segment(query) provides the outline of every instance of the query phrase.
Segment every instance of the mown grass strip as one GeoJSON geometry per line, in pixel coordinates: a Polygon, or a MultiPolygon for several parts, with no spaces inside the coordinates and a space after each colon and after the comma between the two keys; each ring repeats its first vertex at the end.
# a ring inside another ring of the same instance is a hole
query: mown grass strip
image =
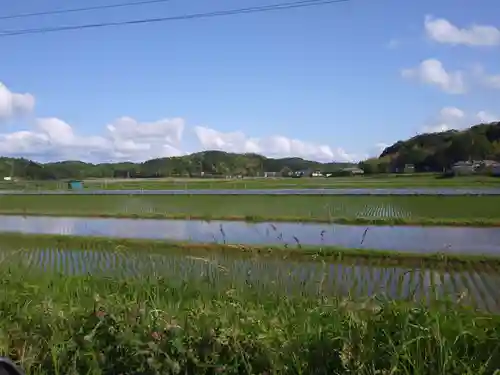
{"type": "Polygon", "coordinates": [[[215,252],[234,254],[245,254],[251,256],[257,256],[279,257],[283,259],[310,260],[344,262],[359,262],[363,260],[380,262],[385,266],[419,266],[436,267],[462,265],[481,268],[487,265],[494,268],[500,266],[500,256],[435,253],[415,253],[378,250],[374,249],[356,249],[331,246],[256,246],[207,243],[202,244],[182,242],[142,239],[117,239],[106,237],[98,237],[13,233],[5,232],[0,234],[0,245],[5,248],[38,248],[42,247],[55,248],[86,249],[85,248],[114,250],[119,249],[123,251],[131,250],[136,251],[169,252],[187,254],[209,254],[215,252]]]}

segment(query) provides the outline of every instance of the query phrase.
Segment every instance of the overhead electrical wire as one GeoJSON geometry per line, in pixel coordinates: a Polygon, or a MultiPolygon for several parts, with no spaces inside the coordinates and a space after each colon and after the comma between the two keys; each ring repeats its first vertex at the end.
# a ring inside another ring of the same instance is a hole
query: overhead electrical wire
{"type": "Polygon", "coordinates": [[[122,3],[94,6],[88,7],[74,8],[55,10],[37,12],[27,13],[22,13],[4,16],[0,16],[0,20],[16,19],[23,18],[40,16],[61,14],[81,12],[87,11],[109,9],[113,8],[128,7],[143,5],[158,3],[162,3],[172,1],[170,0],[142,0],[140,1],[126,2],[122,3]]]}
{"type": "Polygon", "coordinates": [[[12,31],[0,31],[0,37],[4,37],[29,34],[35,34],[76,30],[99,28],[115,26],[119,26],[143,24],[195,19],[204,18],[208,18],[261,12],[276,11],[289,9],[311,7],[330,4],[347,2],[351,0],[299,0],[301,1],[287,2],[270,5],[259,6],[235,9],[183,15],[163,17],[139,19],[134,20],[88,24],[65,26],[14,30],[12,31]]]}

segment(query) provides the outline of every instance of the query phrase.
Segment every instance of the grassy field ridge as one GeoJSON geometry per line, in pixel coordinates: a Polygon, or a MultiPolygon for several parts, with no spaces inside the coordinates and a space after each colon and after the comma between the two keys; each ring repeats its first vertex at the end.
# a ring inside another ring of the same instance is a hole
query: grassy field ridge
{"type": "Polygon", "coordinates": [[[299,294],[287,295],[230,287],[223,288],[212,286],[209,280],[179,285],[162,278],[128,281],[93,277],[71,277],[23,272],[21,268],[3,268],[0,283],[0,354],[10,356],[31,374],[204,374],[421,374],[491,374],[499,368],[500,318],[459,308],[450,308],[444,303],[429,308],[422,305],[373,300],[359,301],[303,296],[299,294]]]}

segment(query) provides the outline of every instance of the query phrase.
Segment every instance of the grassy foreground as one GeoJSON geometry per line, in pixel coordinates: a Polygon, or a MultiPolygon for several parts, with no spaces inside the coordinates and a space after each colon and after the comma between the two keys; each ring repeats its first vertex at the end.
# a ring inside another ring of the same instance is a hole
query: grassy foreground
{"type": "Polygon", "coordinates": [[[444,197],[428,196],[247,196],[208,195],[172,196],[167,195],[157,196],[126,195],[102,196],[73,195],[63,196],[40,196],[0,195],[0,214],[114,217],[194,219],[213,220],[279,221],[325,222],[364,224],[484,226],[500,226],[500,196],[450,196],[444,197]]]}
{"type": "Polygon", "coordinates": [[[268,291],[257,291],[250,288],[214,287],[209,278],[200,282],[174,283],[164,278],[148,278],[127,280],[93,277],[69,277],[3,266],[0,282],[0,354],[9,356],[16,361],[30,374],[308,374],[493,374],[500,366],[500,318],[442,304],[421,305],[372,300],[360,302],[315,296],[305,297],[298,292],[285,294],[268,291]]]}

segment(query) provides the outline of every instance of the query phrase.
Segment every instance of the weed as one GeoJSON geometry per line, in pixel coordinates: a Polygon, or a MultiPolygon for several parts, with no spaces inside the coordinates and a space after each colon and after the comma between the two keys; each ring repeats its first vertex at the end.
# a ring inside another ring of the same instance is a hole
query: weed
{"type": "Polygon", "coordinates": [[[428,306],[379,299],[359,300],[304,295],[299,289],[283,294],[274,289],[258,290],[248,286],[226,284],[217,286],[209,279],[178,282],[160,277],[144,277],[134,280],[94,276],[68,276],[4,266],[0,283],[0,354],[9,356],[23,367],[28,374],[218,374],[340,374],[345,373],[368,374],[378,373],[445,374],[491,374],[500,367],[499,355],[500,317],[481,314],[468,309],[452,307],[445,302],[428,306]]]}

